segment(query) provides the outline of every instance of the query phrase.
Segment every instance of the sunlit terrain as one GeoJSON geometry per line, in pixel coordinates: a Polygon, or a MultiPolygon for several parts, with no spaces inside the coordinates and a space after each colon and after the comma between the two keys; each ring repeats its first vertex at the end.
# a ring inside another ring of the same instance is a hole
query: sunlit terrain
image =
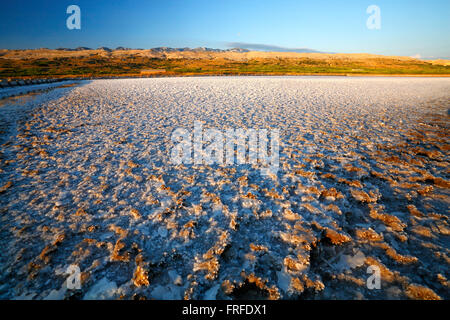
{"type": "Polygon", "coordinates": [[[122,299],[411,299],[437,298],[449,299],[449,199],[449,136],[450,78],[219,77],[84,81],[75,86],[49,90],[23,102],[7,101],[0,108],[0,298],[61,299],[67,298],[122,299]],[[276,176],[262,176],[258,167],[250,165],[175,165],[170,161],[171,135],[176,128],[192,129],[195,121],[202,121],[204,128],[263,128],[280,130],[280,168],[276,176]],[[66,269],[75,264],[81,269],[81,290],[68,290],[66,269]],[[367,289],[367,268],[374,265],[381,269],[381,289],[367,289]]]}
{"type": "Polygon", "coordinates": [[[57,77],[65,78],[78,77],[117,77],[215,75],[305,75],[309,74],[348,75],[410,75],[449,76],[450,68],[448,60],[421,60],[405,56],[391,56],[367,54],[338,54],[252,51],[238,49],[222,50],[202,48],[190,49],[157,48],[146,50],[113,50],[106,48],[94,50],[86,48],[58,50],[41,49],[31,50],[0,50],[0,78],[34,78],[57,77]]]}

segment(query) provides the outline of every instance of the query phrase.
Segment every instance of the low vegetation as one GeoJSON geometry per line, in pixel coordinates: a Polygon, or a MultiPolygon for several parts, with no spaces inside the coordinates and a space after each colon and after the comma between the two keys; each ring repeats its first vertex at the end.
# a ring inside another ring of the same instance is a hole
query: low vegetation
{"type": "Polygon", "coordinates": [[[0,57],[0,78],[27,77],[31,78],[46,77],[60,77],[75,76],[80,77],[127,76],[140,76],[142,70],[155,69],[164,69],[163,74],[168,75],[286,75],[319,74],[391,75],[395,74],[404,75],[450,75],[450,66],[438,65],[414,59],[378,58],[344,59],[293,58],[254,58],[243,60],[234,60],[220,57],[206,58],[159,58],[131,55],[125,57],[115,56],[106,57],[99,54],[92,54],[87,56],[40,58],[23,58],[15,59],[0,57]]]}

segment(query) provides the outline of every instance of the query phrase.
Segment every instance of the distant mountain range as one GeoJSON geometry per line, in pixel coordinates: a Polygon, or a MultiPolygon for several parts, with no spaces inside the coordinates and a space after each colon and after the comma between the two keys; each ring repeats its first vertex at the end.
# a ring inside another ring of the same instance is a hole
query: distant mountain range
{"type": "MultiPolygon", "coordinates": [[[[199,52],[248,52],[251,50],[241,48],[221,49],[217,49],[204,47],[190,48],[186,47],[182,48],[160,47],[150,48],[152,49],[144,49],[140,48],[134,49],[120,46],[113,49],[106,47],[100,47],[96,49],[91,48],[87,47],[67,48],[62,47],[54,49],[60,51],[76,51],[97,50],[101,50],[109,52],[116,51],[120,51],[143,50],[149,50],[157,52],[182,52],[186,51],[199,52]]],[[[36,49],[39,50],[52,50],[47,48],[36,49]]]]}
{"type": "MultiPolygon", "coordinates": [[[[312,54],[314,58],[340,58],[345,57],[350,59],[371,57],[388,58],[396,58],[401,60],[405,60],[415,59],[424,61],[428,61],[434,64],[445,65],[450,65],[450,59],[446,57],[423,57],[419,55],[409,56],[388,56],[376,54],[362,53],[352,53],[348,54],[344,53],[327,52],[306,48],[291,48],[272,45],[235,42],[224,43],[231,49],[219,49],[204,47],[191,48],[187,47],[180,48],[164,47],[158,47],[147,49],[118,46],[115,49],[103,46],[96,49],[82,46],[75,48],[69,48],[61,47],[54,49],[43,48],[33,49],[0,49],[0,56],[6,58],[13,58],[14,54],[18,59],[27,56],[30,58],[65,56],[77,56],[89,54],[98,54],[106,56],[112,55],[134,55],[153,56],[157,58],[211,58],[216,54],[223,56],[228,54],[246,54],[253,58],[260,57],[265,58],[274,57],[287,58],[306,57],[306,55],[312,54]],[[13,56],[10,55],[13,51],[13,56]]],[[[233,55],[232,59],[241,58],[240,56],[233,55]]]]}
{"type": "MultiPolygon", "coordinates": [[[[232,42],[225,44],[231,49],[217,49],[205,47],[190,48],[188,47],[180,48],[162,47],[158,47],[147,49],[146,50],[151,50],[157,52],[183,52],[187,51],[196,52],[247,52],[252,51],[275,52],[282,52],[305,53],[334,53],[332,52],[325,52],[307,48],[290,48],[272,45],[260,44],[237,42],[232,42]]],[[[87,47],[67,48],[58,48],[55,50],[66,51],[74,51],[97,50],[103,50],[109,52],[115,51],[145,50],[140,48],[130,48],[120,46],[114,49],[106,47],[100,47],[96,49],[91,48],[87,47]]],[[[47,49],[46,47],[41,49],[47,49]]]]}

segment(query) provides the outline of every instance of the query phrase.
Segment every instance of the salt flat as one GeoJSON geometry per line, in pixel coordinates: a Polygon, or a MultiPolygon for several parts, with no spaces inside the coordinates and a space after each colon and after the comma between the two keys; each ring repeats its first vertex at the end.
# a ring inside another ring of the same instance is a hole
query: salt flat
{"type": "Polygon", "coordinates": [[[55,89],[21,105],[7,105],[0,108],[2,125],[0,168],[0,298],[62,299],[72,296],[78,298],[231,299],[258,298],[262,299],[449,298],[449,142],[450,78],[252,77],[199,77],[86,81],[76,87],[55,89]],[[263,176],[255,165],[175,165],[170,161],[171,135],[176,128],[193,129],[194,121],[202,121],[204,128],[263,128],[280,130],[280,168],[276,176],[263,176]],[[76,265],[81,272],[81,290],[67,290],[65,272],[70,265],[76,265]],[[381,272],[381,289],[370,290],[366,284],[368,266],[377,266],[381,272]]]}

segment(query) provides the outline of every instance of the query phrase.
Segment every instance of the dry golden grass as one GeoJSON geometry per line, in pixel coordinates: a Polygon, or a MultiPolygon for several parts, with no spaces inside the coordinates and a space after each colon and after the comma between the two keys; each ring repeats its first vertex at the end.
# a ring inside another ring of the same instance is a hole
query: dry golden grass
{"type": "Polygon", "coordinates": [[[392,230],[397,231],[403,231],[403,229],[407,226],[403,223],[402,223],[400,219],[394,216],[388,214],[380,213],[373,207],[372,207],[370,211],[370,217],[381,221],[387,226],[391,228],[392,230]]]}
{"type": "Polygon", "coordinates": [[[129,261],[129,253],[127,252],[123,253],[125,254],[120,254],[120,252],[125,246],[125,245],[120,239],[118,240],[117,240],[113,249],[113,251],[110,257],[111,262],[112,261],[116,261],[127,262],[129,261]]]}
{"type": "Polygon", "coordinates": [[[435,292],[430,289],[423,286],[412,284],[407,287],[407,288],[405,292],[407,296],[411,299],[418,300],[441,300],[441,297],[436,294],[435,292]]]}
{"type": "Polygon", "coordinates": [[[418,261],[418,257],[406,256],[398,254],[394,248],[390,247],[387,243],[383,242],[384,243],[375,243],[371,244],[375,247],[378,247],[384,250],[389,257],[398,263],[403,264],[410,264],[415,263],[418,261]]]}
{"type": "Polygon", "coordinates": [[[134,285],[137,287],[144,286],[148,286],[149,284],[148,275],[147,271],[142,268],[142,267],[138,265],[134,273],[133,278],[132,280],[134,285]]]}
{"type": "Polygon", "coordinates": [[[383,236],[377,233],[372,229],[357,229],[356,232],[356,236],[361,239],[363,240],[374,241],[383,241],[383,236]]]}
{"type": "Polygon", "coordinates": [[[357,201],[365,203],[369,203],[376,202],[377,200],[377,198],[370,190],[369,194],[362,190],[352,189],[351,190],[351,194],[357,201]]]}
{"type": "Polygon", "coordinates": [[[338,280],[349,282],[355,284],[355,285],[363,287],[365,285],[365,281],[363,279],[357,278],[353,276],[345,274],[339,274],[337,277],[338,280]]]}
{"type": "Polygon", "coordinates": [[[267,252],[268,250],[269,249],[265,246],[261,245],[256,245],[252,243],[250,243],[250,245],[249,245],[251,250],[258,252],[267,252]]]}
{"type": "Polygon", "coordinates": [[[432,234],[431,229],[424,226],[417,225],[417,226],[412,227],[411,230],[412,232],[421,236],[430,238],[433,237],[432,234]]]}
{"type": "Polygon", "coordinates": [[[414,205],[408,205],[407,208],[409,210],[410,214],[416,217],[422,217],[425,215],[419,211],[414,205]]]}
{"type": "Polygon", "coordinates": [[[297,214],[293,212],[289,209],[285,209],[283,212],[283,217],[287,220],[291,221],[295,221],[301,219],[301,217],[297,214]]]}
{"type": "Polygon", "coordinates": [[[291,257],[286,257],[283,262],[287,270],[294,272],[299,272],[305,269],[306,267],[306,266],[303,261],[298,260],[291,257]]]}
{"type": "Polygon", "coordinates": [[[141,215],[137,209],[134,208],[130,210],[130,213],[133,218],[137,220],[141,218],[141,215]]]}
{"type": "Polygon", "coordinates": [[[304,286],[302,282],[299,278],[293,277],[292,276],[290,286],[294,289],[297,294],[303,293],[304,290],[304,286]]]}
{"type": "Polygon", "coordinates": [[[333,245],[340,245],[347,242],[351,241],[351,238],[345,235],[339,233],[331,229],[327,228],[325,232],[325,237],[329,239],[333,245]]]}
{"type": "Polygon", "coordinates": [[[344,197],[344,195],[340,192],[335,189],[335,188],[331,188],[327,190],[327,189],[321,191],[320,195],[325,198],[333,201],[339,199],[343,199],[344,197]]]}

